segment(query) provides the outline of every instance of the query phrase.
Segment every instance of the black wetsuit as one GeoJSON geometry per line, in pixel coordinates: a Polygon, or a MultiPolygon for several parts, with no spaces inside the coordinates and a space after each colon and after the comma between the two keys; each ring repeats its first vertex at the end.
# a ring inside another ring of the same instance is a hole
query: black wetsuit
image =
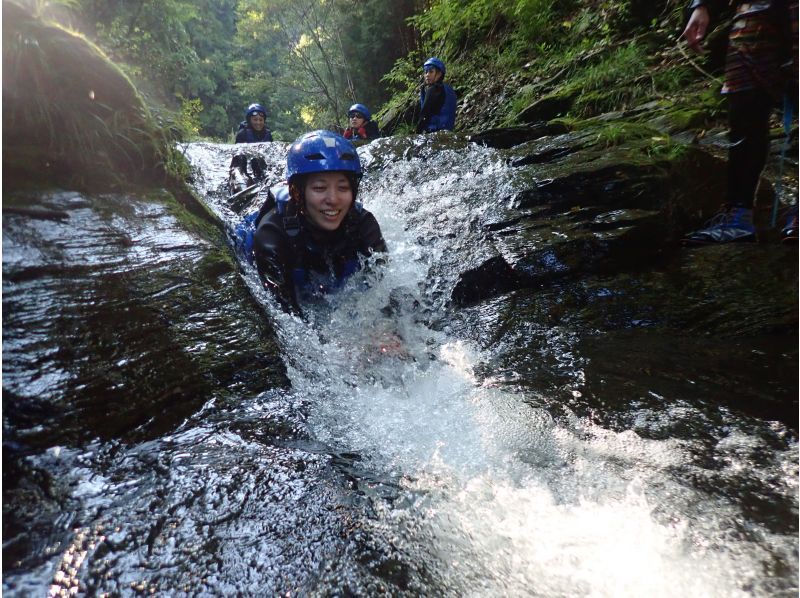
{"type": "Polygon", "coordinates": [[[445,101],[445,91],[442,82],[437,82],[430,86],[423,86],[424,92],[424,101],[422,105],[420,114],[416,129],[417,133],[425,132],[430,121],[433,116],[441,111],[445,101]]]}
{"type": "Polygon", "coordinates": [[[420,114],[416,129],[416,133],[431,132],[443,130],[453,130],[455,125],[457,96],[452,87],[442,81],[439,81],[429,86],[423,85],[420,90],[420,114]]]}
{"type": "Polygon", "coordinates": [[[337,231],[328,232],[324,231],[315,238],[310,232],[303,216],[298,214],[296,221],[274,210],[265,215],[257,224],[253,246],[256,264],[261,281],[276,297],[284,310],[302,314],[298,300],[303,291],[326,291],[336,287],[360,267],[359,259],[375,252],[386,252],[387,248],[377,221],[370,212],[358,207],[353,207],[337,231]]]}
{"type": "Polygon", "coordinates": [[[250,143],[269,142],[273,141],[271,131],[265,127],[262,131],[258,132],[249,126],[245,126],[237,132],[235,143],[250,143]]]}

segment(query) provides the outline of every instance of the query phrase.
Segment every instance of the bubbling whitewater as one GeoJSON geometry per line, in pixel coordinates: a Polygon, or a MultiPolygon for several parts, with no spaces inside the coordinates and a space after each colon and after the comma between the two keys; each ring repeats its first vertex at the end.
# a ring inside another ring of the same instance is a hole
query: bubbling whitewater
{"type": "MultiPolygon", "coordinates": [[[[307,322],[280,312],[260,287],[253,267],[243,266],[244,278],[277,327],[293,389],[286,402],[302,404],[315,439],[352,462],[359,491],[369,496],[376,516],[369,522],[417,567],[407,585],[409,593],[434,595],[641,596],[686,596],[789,595],[797,590],[773,572],[796,567],[797,539],[749,519],[741,506],[707,490],[715,478],[698,464],[699,442],[683,438],[647,439],[630,430],[610,431],[568,412],[558,418],[539,406],[549,398],[516,392],[475,371],[492,357],[474,343],[453,333],[444,316],[461,260],[468,260],[476,224],[494,203],[514,189],[513,174],[493,149],[433,150],[422,142],[402,157],[379,165],[386,148],[381,140],[359,150],[368,168],[359,197],[379,221],[390,249],[388,261],[352,278],[342,291],[307,307],[307,322]],[[383,350],[383,339],[400,337],[404,348],[383,350]]],[[[725,475],[760,480],[796,508],[797,477],[796,444],[774,452],[773,458],[754,464],[752,456],[765,448],[761,437],[735,421],[727,425],[733,430],[709,450],[725,464],[725,475]]],[[[568,332],[553,331],[552,348],[580,380],[583,372],[568,332]]],[[[639,413],[642,418],[703,418],[693,407],[677,402],[662,413],[639,413]]],[[[224,172],[204,170],[206,191],[222,188],[224,172]]],[[[213,198],[209,204],[232,227],[239,216],[213,198]]],[[[190,146],[188,154],[195,164],[209,163],[207,145],[190,146]]],[[[268,157],[278,163],[281,145],[271,144],[268,157]]]]}

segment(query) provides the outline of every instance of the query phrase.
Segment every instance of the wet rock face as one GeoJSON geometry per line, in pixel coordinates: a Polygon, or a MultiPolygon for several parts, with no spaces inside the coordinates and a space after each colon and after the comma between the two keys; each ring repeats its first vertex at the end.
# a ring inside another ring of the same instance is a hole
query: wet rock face
{"type": "Polygon", "coordinates": [[[782,422],[797,430],[797,250],[780,246],[737,245],[687,249],[667,259],[619,272],[585,272],[577,279],[564,279],[511,293],[462,309],[459,316],[469,322],[479,311],[488,335],[501,349],[486,366],[484,375],[513,386],[535,389],[578,413],[588,414],[608,427],[634,430],[643,435],[687,434],[676,421],[660,431],[649,428],[648,422],[636,422],[637,409],[659,409],[682,402],[705,411],[712,420],[724,409],[782,422]],[[573,347],[570,355],[581,363],[559,361],[558,350],[563,342],[573,347]]]}
{"type": "Polygon", "coordinates": [[[510,148],[521,144],[525,142],[541,138],[547,136],[551,136],[566,133],[567,131],[566,127],[559,124],[539,123],[539,125],[489,129],[470,136],[470,141],[491,147],[502,149],[510,148]]]}
{"type": "Polygon", "coordinates": [[[462,306],[517,288],[536,287],[594,272],[622,272],[658,261],[676,252],[681,236],[707,219],[722,202],[724,162],[705,152],[688,148],[680,160],[655,160],[647,155],[648,140],[640,140],[613,147],[597,146],[597,132],[579,132],[542,136],[542,127],[533,127],[522,133],[517,128],[505,134],[497,129],[483,139],[500,146],[530,136],[529,140],[514,145],[505,153],[508,163],[518,171],[517,180],[527,181],[495,206],[482,222],[492,257],[484,264],[463,273],[453,292],[453,302],[462,306]]]}
{"type": "Polygon", "coordinates": [[[248,387],[285,383],[276,348],[245,290],[230,284],[237,276],[229,257],[207,241],[186,231],[164,203],[128,196],[89,197],[69,192],[55,192],[38,196],[26,194],[7,198],[3,221],[4,382],[5,440],[45,445],[79,442],[97,437],[112,439],[140,439],[166,433],[210,398],[220,384],[248,387]]]}
{"type": "MultiPolygon", "coordinates": [[[[196,579],[196,568],[219,571],[225,558],[214,549],[227,534],[252,532],[247,514],[228,528],[230,512],[244,513],[263,501],[271,510],[256,508],[251,520],[268,521],[258,534],[263,540],[261,553],[233,556],[227,567],[260,571],[259,587],[269,587],[269,571],[294,569],[294,586],[317,576],[304,560],[315,555],[306,539],[328,526],[330,535],[341,534],[341,521],[320,504],[342,504],[336,486],[312,480],[309,471],[325,470],[325,460],[301,453],[264,446],[277,440],[301,438],[301,423],[261,404],[257,421],[249,428],[247,412],[231,422],[241,398],[289,385],[269,324],[242,283],[225,247],[219,248],[187,229],[187,222],[175,218],[175,204],[128,195],[91,197],[72,192],[6,195],[3,218],[3,435],[4,595],[42,595],[48,587],[91,594],[129,592],[138,587],[170,594],[182,591],[220,591],[213,579],[196,579]],[[132,574],[143,564],[148,568],[178,567],[168,580],[132,574]],[[232,471],[241,460],[259,464],[223,479],[210,474],[209,470],[232,471]],[[198,521],[181,517],[188,504],[203,502],[198,521]],[[219,439],[240,434],[253,439],[236,448],[219,439]],[[206,413],[205,430],[193,431],[191,422],[198,412],[206,413]],[[309,526],[294,520],[304,509],[309,526]],[[315,497],[298,507],[306,491],[315,497]],[[280,557],[268,554],[283,543],[280,557]],[[295,494],[290,502],[286,496],[289,483],[295,494]]],[[[243,570],[226,576],[252,589],[243,570]]]]}
{"type": "MultiPolygon", "coordinates": [[[[327,448],[309,440],[302,403],[293,399],[273,328],[245,285],[218,230],[184,215],[172,199],[126,195],[93,196],[56,191],[50,193],[5,195],[3,221],[3,595],[14,596],[44,595],[50,592],[97,594],[309,594],[322,585],[364,595],[406,590],[408,572],[392,552],[389,542],[367,533],[360,501],[332,464],[327,448]],[[397,565],[385,572],[374,563],[397,565]]],[[[353,459],[343,455],[337,467],[352,466],[353,459]]]]}

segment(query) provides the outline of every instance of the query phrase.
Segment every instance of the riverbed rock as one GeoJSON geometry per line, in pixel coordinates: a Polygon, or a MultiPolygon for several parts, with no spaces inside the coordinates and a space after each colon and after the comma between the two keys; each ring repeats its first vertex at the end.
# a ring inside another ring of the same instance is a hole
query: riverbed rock
{"type": "Polygon", "coordinates": [[[687,145],[671,156],[659,156],[651,138],[638,138],[610,147],[599,145],[596,129],[538,138],[516,145],[506,153],[508,163],[520,170],[519,180],[530,180],[529,184],[498,203],[483,222],[487,240],[498,254],[484,264],[463,272],[452,298],[459,306],[486,299],[495,291],[500,294],[515,284],[519,289],[594,272],[623,271],[657,261],[667,254],[678,250],[681,237],[712,215],[723,201],[725,162],[709,153],[687,145]],[[489,283],[501,279],[503,284],[489,283]]]}
{"type": "Polygon", "coordinates": [[[186,214],[167,193],[142,198],[129,194],[90,196],[75,192],[55,191],[44,193],[17,192],[4,197],[3,233],[4,379],[4,439],[28,448],[85,442],[93,438],[141,440],[167,433],[214,396],[221,387],[254,391],[286,385],[285,371],[270,329],[244,286],[236,284],[238,275],[221,232],[212,225],[186,214]]]}
{"type": "Polygon", "coordinates": [[[491,147],[502,149],[507,149],[521,144],[525,142],[535,140],[545,136],[551,136],[566,133],[568,128],[560,123],[538,123],[540,124],[529,126],[504,127],[485,130],[470,136],[470,141],[491,147]]]}

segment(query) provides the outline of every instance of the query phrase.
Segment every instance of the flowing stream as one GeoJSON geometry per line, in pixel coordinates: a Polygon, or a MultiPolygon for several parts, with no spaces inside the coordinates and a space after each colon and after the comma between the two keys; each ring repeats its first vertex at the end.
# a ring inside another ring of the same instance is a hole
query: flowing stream
{"type": "MultiPolygon", "coordinates": [[[[157,285],[165,252],[191,263],[196,248],[168,215],[135,197],[123,203],[141,216],[135,244],[102,242],[88,250],[96,225],[49,197],[50,206],[69,212],[72,222],[41,225],[48,242],[71,236],[99,275],[140,279],[120,265],[134,259],[163,319],[189,341],[185,350],[163,345],[152,362],[129,372],[128,394],[100,384],[88,405],[67,405],[66,396],[85,396],[100,375],[70,369],[94,350],[76,341],[69,359],[56,360],[59,348],[21,343],[41,321],[64,309],[69,281],[60,294],[53,291],[63,274],[36,285],[42,264],[24,265],[32,234],[27,225],[4,222],[4,392],[13,397],[3,456],[18,450],[33,473],[19,474],[15,527],[4,517],[4,595],[237,595],[580,596],[796,596],[798,589],[798,451],[795,431],[780,422],[748,416],[706,397],[707,382],[692,369],[702,352],[661,359],[667,373],[637,367],[641,346],[660,346],[662,331],[641,327],[644,337],[601,335],[597,353],[588,350],[596,331],[531,316],[533,303],[550,297],[543,289],[498,296],[472,307],[454,308],[450,297],[461,273],[490,258],[482,233],[495,208],[530,182],[530,172],[515,171],[498,150],[433,138],[376,141],[358,149],[366,170],[359,197],[380,223],[390,249],[388,260],[353,277],[342,290],[306,305],[306,321],[280,312],[247,263],[205,292],[185,297],[202,315],[177,317],[174,278],[157,285]],[[108,432],[109,422],[119,422],[113,396],[141,407],[152,419],[129,425],[130,433],[108,432]],[[181,381],[155,401],[136,391],[160,369],[181,381]],[[190,375],[199,355],[203,364],[240,353],[236,373],[212,366],[212,375],[190,375]],[[619,376],[594,374],[599,354],[620,349],[619,376]],[[69,391],[26,383],[35,369],[70,380],[69,391]],[[258,346],[267,322],[275,328],[279,366],[258,346]],[[255,298],[256,310],[234,291],[239,286],[255,298]],[[21,297],[40,298],[39,308],[26,308],[21,297]],[[37,410],[18,414],[37,397],[37,410]]],[[[225,187],[233,146],[198,143],[186,147],[199,194],[230,230],[258,203],[230,205],[225,187]]],[[[82,289],[80,313],[94,316],[100,330],[121,313],[140,336],[148,319],[129,306],[95,314],[99,303],[123,302],[121,289],[108,297],[82,289]]],[[[121,336],[103,369],[125,368],[148,355],[142,346],[128,356],[130,334],[121,336]]],[[[248,145],[266,158],[271,182],[282,178],[286,144],[248,145]]],[[[598,301],[616,291],[598,283],[590,295],[598,301]]],[[[92,200],[70,196],[65,201],[86,208],[92,200]]]]}
{"type": "MultiPolygon", "coordinates": [[[[485,366],[494,357],[475,341],[455,334],[442,314],[461,267],[471,262],[476,225],[498,199],[514,193],[514,174],[494,150],[479,147],[443,149],[420,144],[388,159],[379,142],[359,151],[369,169],[359,195],[381,224],[390,249],[389,263],[375,276],[352,281],[347,289],[309,308],[310,324],[280,313],[260,290],[253,269],[244,270],[250,285],[277,324],[292,386],[291,399],[304,406],[314,438],[336,453],[348,456],[347,465],[377,512],[373,524],[414,567],[407,587],[412,593],[466,595],[726,596],[792,594],[796,585],[796,525],[797,447],[778,423],[757,425],[734,417],[718,424],[684,401],[635,414],[641,420],[701,420],[705,437],[647,438],[631,430],[611,431],[569,412],[555,418],[542,393],[524,393],[499,385],[485,366]],[[757,485],[788,517],[784,531],[750,515],[747,508],[714,488],[720,478],[744,486],[757,485]],[[381,337],[387,330],[403,338],[404,350],[381,352],[381,337]],[[707,470],[702,463],[709,458],[718,464],[707,470]]],[[[577,386],[585,374],[569,330],[552,329],[545,350],[570,369],[577,386]]],[[[194,163],[223,162],[210,147],[194,146],[188,151],[194,163]]],[[[210,203],[230,225],[235,224],[223,202],[210,203]]],[[[213,196],[223,182],[216,172],[205,192],[213,196]]],[[[272,164],[278,161],[281,151],[270,147],[272,164]]],[[[475,320],[476,332],[487,325],[475,320]]]]}

